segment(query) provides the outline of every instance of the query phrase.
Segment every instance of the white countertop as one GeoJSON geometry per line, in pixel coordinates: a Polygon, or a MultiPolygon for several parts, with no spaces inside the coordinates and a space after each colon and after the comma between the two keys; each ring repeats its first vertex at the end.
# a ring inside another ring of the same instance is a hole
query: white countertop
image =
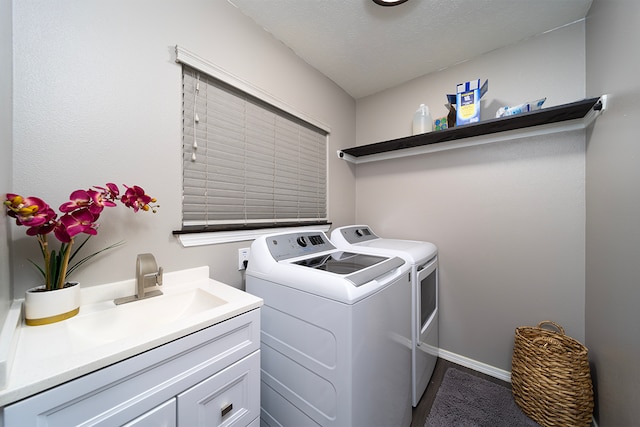
{"type": "MultiPolygon", "coordinates": [[[[210,279],[208,266],[164,274],[164,283],[161,289],[165,295],[149,298],[168,298],[198,288],[226,302],[213,308],[200,309],[187,316],[172,318],[170,313],[155,320],[144,318],[145,325],[130,335],[122,337],[110,337],[106,333],[101,334],[101,323],[95,324],[95,335],[90,333],[78,334],[73,325],[83,324],[86,330],[86,319],[100,319],[108,321],[108,317],[102,317],[99,313],[114,309],[113,299],[135,294],[135,279],[81,289],[82,302],[79,314],[73,318],[50,325],[36,326],[25,326],[21,312],[22,300],[15,300],[0,337],[0,372],[0,380],[5,379],[6,386],[0,390],[0,407],[125,359],[261,306],[262,299],[220,282],[210,279]]],[[[127,310],[136,310],[136,304],[145,304],[145,300],[127,303],[127,310]]]]}

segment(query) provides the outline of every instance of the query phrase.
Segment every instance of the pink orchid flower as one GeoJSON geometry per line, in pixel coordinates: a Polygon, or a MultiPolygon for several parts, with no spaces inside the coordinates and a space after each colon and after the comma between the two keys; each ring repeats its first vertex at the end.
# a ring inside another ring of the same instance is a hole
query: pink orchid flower
{"type": "Polygon", "coordinates": [[[60,222],[66,231],[67,234],[72,238],[81,233],[93,235],[97,235],[96,225],[94,222],[96,217],[91,213],[89,209],[81,209],[65,215],[60,218],[60,222]]]}
{"type": "Polygon", "coordinates": [[[52,219],[52,212],[55,219],[55,212],[42,200],[36,197],[30,197],[24,198],[18,195],[9,193],[7,196],[7,200],[4,202],[8,210],[8,215],[16,219],[16,224],[32,227],[36,227],[41,225],[52,219]]]}
{"type": "Polygon", "coordinates": [[[147,211],[151,208],[149,204],[155,202],[156,200],[148,195],[145,194],[144,189],[138,186],[129,187],[125,186],[127,189],[121,200],[124,205],[131,208],[136,212],[140,209],[147,211]]]}
{"type": "Polygon", "coordinates": [[[96,189],[100,190],[104,197],[109,199],[110,200],[117,200],[117,199],[119,195],[119,188],[113,183],[107,183],[106,186],[107,188],[102,187],[98,186],[95,186],[96,189]]]}
{"type": "Polygon", "coordinates": [[[70,196],[70,201],[62,204],[59,208],[61,212],[65,212],[66,213],[71,212],[77,209],[81,209],[90,206],[92,198],[88,191],[84,190],[77,190],[72,192],[70,196]]]}
{"type": "Polygon", "coordinates": [[[30,236],[44,235],[49,233],[53,230],[57,223],[56,219],[57,215],[56,213],[50,206],[46,205],[46,207],[39,211],[39,215],[41,219],[43,218],[45,222],[36,225],[31,222],[24,224],[31,227],[27,229],[26,234],[30,236]]]}

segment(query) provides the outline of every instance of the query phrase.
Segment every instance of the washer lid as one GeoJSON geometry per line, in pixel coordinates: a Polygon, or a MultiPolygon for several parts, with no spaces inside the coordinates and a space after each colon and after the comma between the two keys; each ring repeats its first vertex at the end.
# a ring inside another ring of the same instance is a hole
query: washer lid
{"type": "Polygon", "coordinates": [[[403,265],[405,262],[401,259],[397,257],[390,258],[359,253],[345,252],[338,251],[328,254],[296,261],[292,263],[298,265],[324,271],[342,276],[356,286],[360,286],[390,271],[403,265]]]}
{"type": "Polygon", "coordinates": [[[338,249],[347,250],[383,255],[398,255],[404,257],[409,262],[415,264],[423,262],[432,258],[437,255],[437,247],[433,244],[429,242],[410,240],[380,238],[367,225],[355,225],[337,228],[331,234],[331,240],[338,249]]]}

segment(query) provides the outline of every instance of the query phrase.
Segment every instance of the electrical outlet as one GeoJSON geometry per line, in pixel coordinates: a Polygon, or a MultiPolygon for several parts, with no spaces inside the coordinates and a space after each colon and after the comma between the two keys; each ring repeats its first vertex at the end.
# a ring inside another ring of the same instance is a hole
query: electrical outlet
{"type": "Polygon", "coordinates": [[[248,262],[249,260],[250,248],[242,248],[238,250],[238,270],[245,270],[248,262]]]}

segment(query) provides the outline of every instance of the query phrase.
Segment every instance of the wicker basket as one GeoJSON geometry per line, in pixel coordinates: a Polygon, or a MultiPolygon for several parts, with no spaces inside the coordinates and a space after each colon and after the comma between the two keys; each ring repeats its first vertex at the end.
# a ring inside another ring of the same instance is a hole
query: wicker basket
{"type": "Polygon", "coordinates": [[[516,403],[529,417],[545,427],[590,426],[594,404],[592,384],[588,359],[588,349],[576,340],[566,335],[562,326],[550,321],[543,321],[536,327],[516,327],[514,349],[512,359],[512,392],[516,403]],[[558,332],[541,327],[547,325],[552,325],[558,332]]]}

